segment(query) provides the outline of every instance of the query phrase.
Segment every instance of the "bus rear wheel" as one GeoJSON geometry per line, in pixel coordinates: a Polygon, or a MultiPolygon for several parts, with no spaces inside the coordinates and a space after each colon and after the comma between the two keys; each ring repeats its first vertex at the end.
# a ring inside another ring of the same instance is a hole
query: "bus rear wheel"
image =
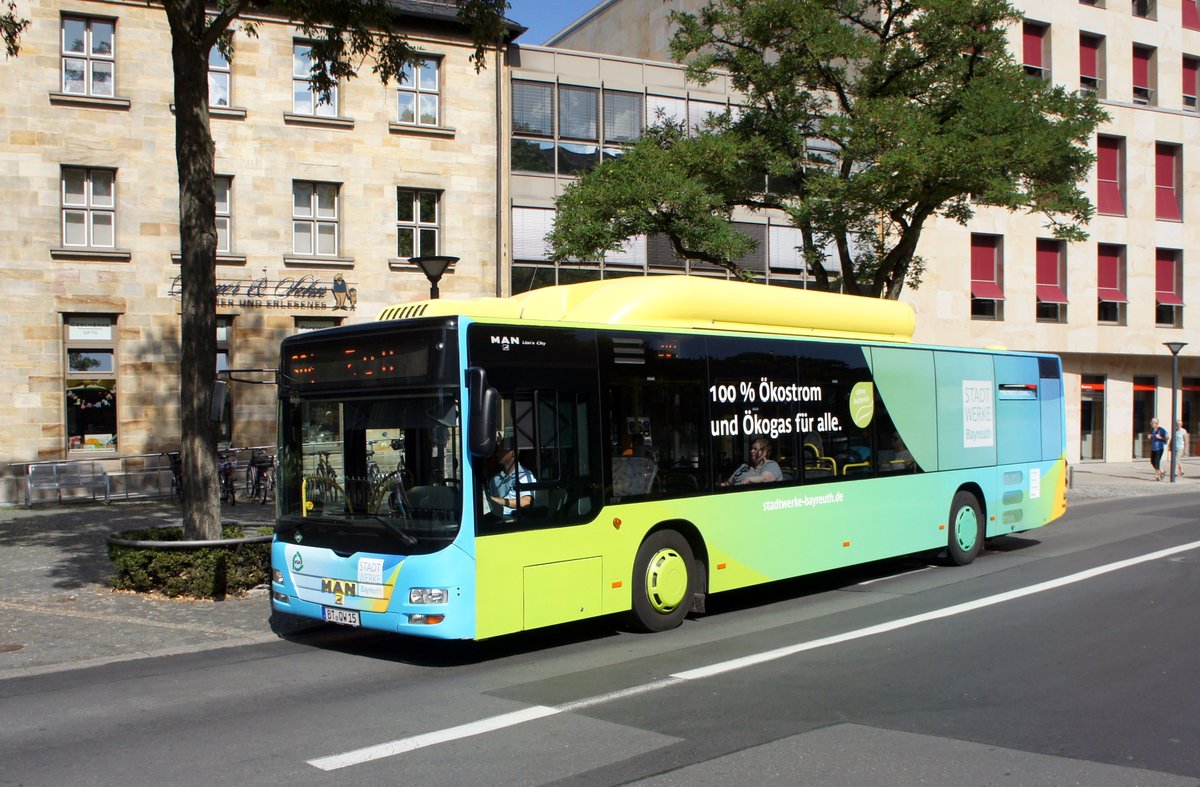
{"type": "Polygon", "coordinates": [[[697,574],[692,550],[686,539],[674,530],[663,530],[652,534],[641,545],[635,558],[632,582],[632,601],[633,623],[640,630],[647,632],[659,632],[679,627],[691,608],[697,574]]]}
{"type": "Polygon", "coordinates": [[[980,504],[974,494],[964,491],[960,491],[955,494],[950,508],[947,558],[951,564],[961,566],[969,564],[980,554],[985,538],[985,522],[980,504]]]}

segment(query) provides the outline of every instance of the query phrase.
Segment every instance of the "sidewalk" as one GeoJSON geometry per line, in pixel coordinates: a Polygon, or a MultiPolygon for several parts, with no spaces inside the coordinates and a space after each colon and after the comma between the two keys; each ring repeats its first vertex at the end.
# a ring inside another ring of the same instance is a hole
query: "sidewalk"
{"type": "MultiPolygon", "coordinates": [[[[181,524],[181,509],[173,502],[147,502],[116,502],[109,506],[88,503],[0,509],[0,614],[0,679],[153,656],[272,641],[278,637],[269,626],[269,601],[266,589],[255,590],[246,597],[216,601],[174,601],[112,591],[105,583],[113,574],[105,548],[109,533],[141,527],[181,524]]],[[[1185,462],[1186,474],[1174,483],[1153,481],[1149,461],[1076,465],[1071,468],[1072,484],[1067,495],[1070,503],[1116,497],[1200,491],[1200,463],[1185,462]]],[[[267,525],[273,516],[273,506],[245,503],[223,510],[223,521],[267,525]]]]}

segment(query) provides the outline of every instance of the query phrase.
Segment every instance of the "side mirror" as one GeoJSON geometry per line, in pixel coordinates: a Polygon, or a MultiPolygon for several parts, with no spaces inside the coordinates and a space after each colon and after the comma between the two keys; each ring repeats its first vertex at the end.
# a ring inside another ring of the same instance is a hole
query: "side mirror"
{"type": "Polygon", "coordinates": [[[469,422],[468,445],[471,455],[477,457],[491,456],[495,452],[497,431],[500,419],[501,400],[498,390],[487,385],[486,372],[480,367],[468,367],[466,371],[469,422]]]}
{"type": "Polygon", "coordinates": [[[213,384],[209,416],[209,420],[216,423],[221,423],[228,395],[228,382],[220,380],[215,380],[213,384]]]}

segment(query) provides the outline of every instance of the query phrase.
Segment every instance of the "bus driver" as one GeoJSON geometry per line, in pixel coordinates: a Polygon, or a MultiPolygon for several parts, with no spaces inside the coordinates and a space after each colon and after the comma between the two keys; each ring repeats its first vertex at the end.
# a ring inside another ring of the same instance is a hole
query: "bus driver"
{"type": "Polygon", "coordinates": [[[523,486],[535,483],[536,479],[532,473],[516,462],[515,452],[511,440],[504,440],[497,447],[496,456],[500,464],[500,469],[488,482],[488,497],[494,513],[498,512],[507,517],[512,515],[515,509],[531,505],[533,501],[533,492],[523,488],[518,496],[516,488],[518,482],[523,486]]]}

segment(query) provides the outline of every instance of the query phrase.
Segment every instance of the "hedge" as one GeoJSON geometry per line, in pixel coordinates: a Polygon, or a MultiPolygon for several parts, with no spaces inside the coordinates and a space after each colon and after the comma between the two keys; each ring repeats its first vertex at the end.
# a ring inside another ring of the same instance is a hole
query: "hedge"
{"type": "MultiPolygon", "coordinates": [[[[117,572],[111,584],[116,589],[143,592],[158,592],[169,597],[222,598],[229,594],[238,594],[268,582],[270,574],[270,543],[253,543],[207,548],[141,548],[108,543],[108,554],[117,572]]],[[[117,534],[121,539],[133,541],[183,541],[183,527],[170,527],[128,531],[117,534]]],[[[223,525],[222,539],[237,539],[247,536],[241,525],[223,525]]],[[[261,532],[270,533],[270,528],[255,528],[261,532]]]]}

